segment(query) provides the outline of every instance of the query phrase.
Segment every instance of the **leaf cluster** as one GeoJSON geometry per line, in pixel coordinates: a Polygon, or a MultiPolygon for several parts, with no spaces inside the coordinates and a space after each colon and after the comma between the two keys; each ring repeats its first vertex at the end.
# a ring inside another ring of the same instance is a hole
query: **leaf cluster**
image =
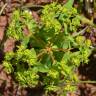
{"type": "Polygon", "coordinates": [[[26,87],[35,87],[38,85],[43,86],[47,93],[53,92],[57,92],[57,95],[60,96],[63,94],[63,96],[69,91],[75,91],[75,87],[71,84],[74,83],[79,82],[76,74],[76,70],[78,66],[82,63],[83,64],[88,63],[88,58],[90,54],[90,49],[91,41],[83,36],[79,34],[77,32],[81,25],[80,22],[81,21],[79,17],[80,17],[75,8],[66,8],[66,7],[56,3],[51,3],[53,4],[46,5],[42,11],[42,13],[40,16],[41,20],[38,24],[33,18],[28,11],[24,10],[24,11],[17,10],[13,13],[12,20],[8,28],[7,32],[7,36],[10,38],[15,38],[18,42],[19,40],[20,44],[15,51],[9,52],[5,54],[5,58],[3,62],[4,67],[7,72],[14,75],[16,80],[21,86],[26,87]],[[30,35],[26,36],[24,34],[23,30],[25,26],[27,27],[30,35]],[[63,82],[65,84],[62,86],[63,82]],[[75,34],[75,35],[72,34],[76,33],[75,34]]]}

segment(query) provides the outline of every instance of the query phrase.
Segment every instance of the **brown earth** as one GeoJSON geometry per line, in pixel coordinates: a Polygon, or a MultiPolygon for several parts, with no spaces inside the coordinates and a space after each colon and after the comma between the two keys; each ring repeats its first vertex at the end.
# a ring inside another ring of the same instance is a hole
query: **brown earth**
{"type": "MultiPolygon", "coordinates": [[[[49,3],[53,1],[56,1],[54,0],[0,0],[0,8],[2,8],[7,2],[7,6],[4,9],[2,13],[2,15],[0,15],[0,42],[5,42],[3,46],[4,48],[4,50],[1,50],[0,53],[0,63],[1,61],[0,68],[0,94],[3,94],[1,95],[0,96],[43,96],[43,89],[41,88],[32,89],[28,88],[26,89],[20,88],[20,86],[14,82],[13,78],[5,72],[3,67],[2,66],[2,62],[4,55],[3,53],[6,52],[13,50],[13,49],[15,45],[15,40],[11,38],[8,39],[4,41],[6,33],[5,33],[7,26],[10,22],[11,13],[14,9],[15,7],[19,7],[21,3],[25,4],[30,3],[42,5],[42,4],[44,5],[49,3]]],[[[88,65],[81,65],[78,69],[79,74],[79,78],[82,80],[94,80],[95,82],[96,78],[96,52],[92,52],[94,53],[90,56],[90,61],[88,65]]],[[[79,84],[77,93],[75,95],[71,94],[70,96],[96,96],[96,84],[91,84],[85,83],[87,84],[79,84]]],[[[89,38],[93,37],[93,41],[94,45],[96,43],[96,29],[92,30],[91,30],[95,35],[95,37],[93,34],[91,37],[87,34],[86,36],[89,38]]],[[[34,18],[38,23],[40,19],[36,11],[32,10],[32,14],[34,18]]],[[[27,34],[28,36],[28,31],[26,27],[24,30],[26,36],[27,34]]],[[[67,1],[65,0],[59,0],[57,1],[65,3],[67,1]]]]}

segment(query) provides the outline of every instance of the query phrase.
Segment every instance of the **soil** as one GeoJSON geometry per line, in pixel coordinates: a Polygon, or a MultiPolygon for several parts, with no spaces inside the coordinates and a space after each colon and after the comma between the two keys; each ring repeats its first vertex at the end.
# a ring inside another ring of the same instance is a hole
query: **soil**
{"type": "MultiPolygon", "coordinates": [[[[6,34],[5,32],[9,23],[10,23],[11,14],[12,12],[15,8],[19,8],[21,5],[22,4],[26,5],[27,3],[31,3],[37,5],[35,4],[40,5],[44,5],[52,2],[56,0],[0,0],[0,8],[4,7],[5,4],[7,4],[5,8],[3,9],[2,14],[1,16],[0,14],[0,42],[5,42],[3,46],[1,47],[4,47],[4,50],[1,50],[0,53],[0,63],[1,61],[0,68],[0,96],[43,96],[44,91],[43,88],[38,88],[38,87],[34,89],[26,88],[22,88],[17,84],[15,83],[13,78],[5,72],[2,65],[2,61],[4,56],[4,52],[7,52],[13,50],[14,46],[15,46],[14,44],[15,40],[11,39],[12,38],[5,40],[6,36],[6,34]]],[[[79,68],[78,69],[79,78],[82,80],[91,80],[95,81],[96,79],[96,61],[95,63],[96,59],[96,51],[94,51],[89,58],[90,59],[89,64],[85,65],[81,64],[79,68]]],[[[70,96],[96,96],[96,84],[91,84],[87,83],[85,84],[80,84],[78,85],[78,89],[76,93],[77,94],[72,95],[71,93],[70,96]]],[[[96,29],[94,28],[92,28],[90,34],[83,34],[87,37],[85,38],[90,38],[92,40],[93,46],[95,46],[96,48],[96,29]]],[[[37,13],[37,11],[33,10],[32,9],[32,14],[34,18],[37,22],[39,22],[39,18],[40,19],[37,13]]],[[[65,0],[57,0],[61,3],[65,3],[67,1],[65,0]]],[[[27,34],[27,29],[24,29],[25,34],[27,34]]]]}

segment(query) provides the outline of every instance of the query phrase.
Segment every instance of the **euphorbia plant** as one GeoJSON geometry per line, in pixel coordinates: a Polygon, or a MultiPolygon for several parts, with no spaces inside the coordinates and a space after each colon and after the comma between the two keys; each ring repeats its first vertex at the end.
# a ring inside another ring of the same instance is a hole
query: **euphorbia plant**
{"type": "Polygon", "coordinates": [[[7,31],[7,35],[9,38],[13,38],[20,42],[20,45],[16,46],[17,47],[15,51],[9,52],[5,54],[5,58],[3,62],[5,69],[9,74],[13,74],[15,78],[16,81],[23,87],[35,87],[38,85],[43,86],[47,93],[53,92],[57,92],[57,95],[60,96],[62,95],[65,96],[66,92],[70,91],[70,92],[75,90],[75,86],[74,88],[73,83],[78,83],[79,81],[76,74],[76,69],[80,64],[81,63],[88,63],[88,57],[90,54],[90,49],[91,41],[80,34],[78,34],[78,30],[81,26],[80,21],[80,17],[75,8],[66,8],[66,7],[56,3],[51,3],[53,4],[46,5],[42,11],[42,13],[39,18],[41,18],[39,23],[36,22],[28,11],[24,10],[22,11],[18,10],[14,11],[12,19],[7,31]],[[28,35],[26,36],[24,32],[24,28],[27,28],[28,35]],[[63,86],[60,85],[64,84],[63,85],[63,86]]]}

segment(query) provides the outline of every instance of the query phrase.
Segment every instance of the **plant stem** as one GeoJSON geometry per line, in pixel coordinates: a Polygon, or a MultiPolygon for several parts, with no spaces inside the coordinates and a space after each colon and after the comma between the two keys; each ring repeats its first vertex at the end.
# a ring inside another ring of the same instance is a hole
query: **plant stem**
{"type": "Polygon", "coordinates": [[[69,83],[65,82],[59,83],[58,86],[61,86],[59,87],[69,85],[76,86],[80,84],[88,83],[92,84],[96,84],[96,81],[80,81],[76,82],[67,82],[69,83]]]}
{"type": "Polygon", "coordinates": [[[87,83],[96,84],[96,81],[91,81],[87,80],[89,81],[79,81],[79,83],[87,83]]]}
{"type": "Polygon", "coordinates": [[[86,30],[88,27],[89,26],[86,27],[82,30],[77,33],[78,32],[73,33],[72,35],[73,37],[77,36],[81,34],[84,34],[86,30]]]}
{"type": "Polygon", "coordinates": [[[2,13],[7,5],[7,4],[6,2],[2,8],[1,7],[0,13],[0,17],[2,13]]]}
{"type": "Polygon", "coordinates": [[[72,50],[73,48],[68,49],[60,48],[54,48],[51,50],[56,51],[63,51],[64,52],[72,50]]]}
{"type": "Polygon", "coordinates": [[[45,52],[46,54],[46,51],[42,49],[42,53],[41,51],[37,56],[37,58],[38,58],[44,54],[45,52]]]}
{"type": "Polygon", "coordinates": [[[52,60],[52,63],[55,64],[55,60],[54,56],[50,51],[49,54],[52,60]]]}

